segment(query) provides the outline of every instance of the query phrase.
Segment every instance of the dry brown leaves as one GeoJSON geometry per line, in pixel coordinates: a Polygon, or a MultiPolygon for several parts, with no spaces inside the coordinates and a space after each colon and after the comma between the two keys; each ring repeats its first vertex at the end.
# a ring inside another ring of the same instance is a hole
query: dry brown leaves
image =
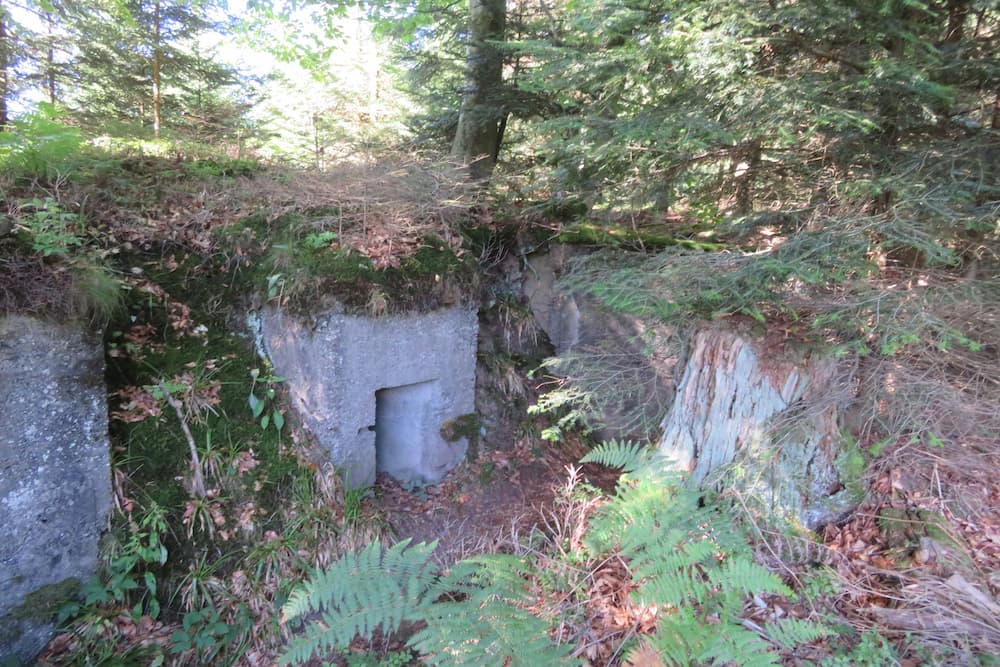
{"type": "Polygon", "coordinates": [[[827,546],[845,557],[836,564],[844,587],[839,604],[848,617],[863,627],[910,633],[915,640],[953,647],[960,653],[971,647],[990,655],[1000,653],[1000,603],[997,599],[1000,562],[1000,484],[981,472],[990,466],[972,464],[969,452],[932,450],[905,445],[884,459],[883,469],[872,480],[869,497],[845,526],[827,526],[823,537],[827,546]]]}
{"type": "MultiPolygon", "coordinates": [[[[594,571],[591,577],[586,604],[589,628],[577,653],[594,665],[609,665],[624,640],[633,635],[651,634],[656,628],[657,608],[634,605],[628,594],[636,588],[627,565],[622,558],[615,556],[610,558],[594,571]]],[[[657,664],[640,661],[636,664],[657,664]]]]}
{"type": "Polygon", "coordinates": [[[151,417],[156,417],[162,415],[162,408],[159,400],[154,397],[151,392],[142,387],[130,386],[119,390],[116,394],[120,401],[119,407],[111,412],[111,418],[128,423],[139,422],[151,417]]]}
{"type": "MultiPolygon", "coordinates": [[[[116,654],[124,655],[136,649],[157,645],[165,648],[169,646],[171,636],[180,626],[169,625],[145,615],[141,616],[138,621],[125,612],[96,623],[90,628],[104,641],[117,646],[116,654]]],[[[88,638],[84,633],[66,632],[55,637],[36,660],[36,664],[42,667],[50,667],[66,664],[63,658],[67,656],[79,656],[88,638]]]]}

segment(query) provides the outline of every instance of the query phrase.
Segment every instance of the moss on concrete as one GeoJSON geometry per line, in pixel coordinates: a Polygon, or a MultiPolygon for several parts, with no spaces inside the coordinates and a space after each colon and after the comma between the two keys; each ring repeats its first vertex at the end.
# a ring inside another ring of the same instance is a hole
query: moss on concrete
{"type": "Polygon", "coordinates": [[[478,457],[478,445],[482,422],[479,416],[474,413],[468,413],[446,421],[442,425],[440,429],[441,437],[448,442],[455,442],[463,438],[467,439],[468,443],[467,458],[473,460],[478,457]]]}
{"type": "Polygon", "coordinates": [[[65,604],[73,599],[78,593],[81,585],[79,579],[71,577],[58,582],[42,586],[29,594],[21,604],[11,610],[9,616],[18,619],[24,619],[51,620],[65,604]]]}
{"type": "Polygon", "coordinates": [[[235,226],[221,232],[220,242],[236,244],[242,249],[243,263],[231,270],[234,287],[245,292],[263,292],[273,276],[273,288],[265,298],[281,300],[283,306],[297,312],[310,312],[337,303],[352,311],[376,315],[409,310],[427,310],[468,301],[477,295],[478,267],[471,253],[463,253],[435,235],[424,235],[415,251],[401,254],[381,266],[354,247],[339,244],[337,235],[324,220],[337,215],[326,208],[287,214],[270,223],[260,215],[246,217],[235,226]]]}

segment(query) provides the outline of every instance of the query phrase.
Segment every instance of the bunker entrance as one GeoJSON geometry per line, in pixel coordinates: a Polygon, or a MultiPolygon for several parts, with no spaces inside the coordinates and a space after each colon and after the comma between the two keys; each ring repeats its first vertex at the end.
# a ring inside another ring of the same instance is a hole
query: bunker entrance
{"type": "Polygon", "coordinates": [[[424,482],[429,471],[425,470],[429,448],[438,445],[441,439],[439,433],[441,398],[437,379],[424,382],[380,389],[375,392],[376,406],[375,433],[376,469],[404,482],[424,482]]]}

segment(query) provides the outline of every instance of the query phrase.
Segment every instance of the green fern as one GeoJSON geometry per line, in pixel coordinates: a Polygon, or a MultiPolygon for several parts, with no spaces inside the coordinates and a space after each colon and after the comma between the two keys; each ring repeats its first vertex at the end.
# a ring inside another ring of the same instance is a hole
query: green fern
{"type": "Polygon", "coordinates": [[[369,638],[378,627],[389,633],[394,632],[403,620],[411,620],[426,602],[425,595],[437,579],[428,560],[437,543],[410,546],[410,540],[402,541],[384,552],[381,543],[377,540],[359,552],[347,554],[325,571],[295,589],[282,609],[283,622],[299,618],[310,612],[322,612],[322,623],[310,623],[303,635],[294,638],[278,664],[283,665],[306,662],[315,653],[328,652],[348,645],[357,634],[369,638]]]}
{"type": "Polygon", "coordinates": [[[611,442],[587,455],[593,461],[623,468],[628,465],[634,473],[620,479],[616,495],[592,517],[586,544],[593,554],[619,551],[628,562],[636,588],[632,595],[639,604],[658,608],[657,629],[637,651],[655,650],[664,663],[677,666],[737,664],[748,667],[780,664],[779,650],[815,640],[828,631],[809,621],[787,621],[771,624],[761,635],[742,625],[740,618],[746,598],[758,593],[792,594],[779,578],[755,562],[744,535],[737,528],[724,507],[705,501],[704,492],[692,487],[685,478],[662,470],[656,454],[651,455],[628,443],[611,442]]]}
{"type": "Polygon", "coordinates": [[[769,638],[783,647],[789,649],[793,649],[797,646],[811,642],[831,634],[831,630],[823,625],[809,621],[793,618],[785,618],[768,624],[765,629],[769,638]]]}
{"type": "Polygon", "coordinates": [[[649,450],[647,446],[633,441],[627,441],[609,440],[601,443],[595,447],[585,456],[581,459],[581,463],[594,463],[620,469],[627,473],[631,473],[644,467],[649,462],[649,450]]]}
{"type": "Polygon", "coordinates": [[[529,578],[532,573],[531,565],[523,558],[510,555],[495,554],[476,557],[456,564],[447,577],[440,582],[437,590],[459,600],[434,604],[425,611],[427,627],[412,638],[409,645],[423,654],[423,661],[431,665],[449,665],[477,667],[489,665],[533,667],[537,665],[571,665],[580,663],[569,658],[570,647],[553,645],[549,637],[550,623],[527,612],[529,578]]]}
{"type": "Polygon", "coordinates": [[[520,666],[581,664],[568,658],[571,647],[553,645],[549,636],[549,623],[527,612],[526,582],[531,569],[523,558],[506,555],[483,556],[457,563],[446,577],[435,576],[428,561],[435,544],[410,546],[407,540],[384,552],[377,541],[356,554],[348,554],[293,592],[282,611],[285,621],[319,611],[322,618],[307,625],[303,634],[294,638],[278,664],[304,663],[314,655],[343,649],[357,635],[370,639],[377,627],[390,634],[404,621],[424,620],[427,626],[408,641],[410,647],[424,654],[423,661],[431,665],[497,665],[520,666]]]}

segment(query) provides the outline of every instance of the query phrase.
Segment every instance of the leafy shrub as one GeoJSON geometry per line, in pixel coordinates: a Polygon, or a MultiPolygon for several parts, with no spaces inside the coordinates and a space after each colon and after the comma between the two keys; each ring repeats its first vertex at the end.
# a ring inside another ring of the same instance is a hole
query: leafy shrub
{"type": "Polygon", "coordinates": [[[18,176],[51,178],[69,168],[73,159],[79,154],[83,141],[79,129],[58,122],[59,115],[52,104],[41,103],[37,110],[11,123],[9,132],[0,133],[0,167],[18,176]]]}
{"type": "Polygon", "coordinates": [[[81,221],[79,215],[64,211],[52,197],[47,197],[43,200],[35,198],[26,205],[33,211],[19,221],[30,237],[33,250],[47,257],[54,254],[66,255],[70,253],[71,248],[81,246],[83,241],[80,235],[81,221]]]}

